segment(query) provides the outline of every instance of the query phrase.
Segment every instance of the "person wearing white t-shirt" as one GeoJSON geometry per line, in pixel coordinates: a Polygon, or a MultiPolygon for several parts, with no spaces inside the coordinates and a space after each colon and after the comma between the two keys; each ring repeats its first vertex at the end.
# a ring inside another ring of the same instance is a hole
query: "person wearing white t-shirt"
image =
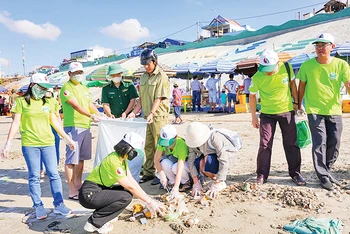
{"type": "Polygon", "coordinates": [[[211,74],[211,78],[208,79],[206,83],[206,87],[208,90],[209,97],[210,111],[214,111],[216,106],[217,93],[217,89],[216,85],[221,79],[221,77],[220,77],[217,79],[215,79],[215,74],[211,74]]]}

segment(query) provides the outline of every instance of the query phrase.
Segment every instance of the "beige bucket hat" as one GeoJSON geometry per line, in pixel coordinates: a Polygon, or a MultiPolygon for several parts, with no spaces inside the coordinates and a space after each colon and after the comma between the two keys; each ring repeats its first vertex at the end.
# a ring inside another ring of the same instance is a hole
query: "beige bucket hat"
{"type": "Polygon", "coordinates": [[[185,139],[186,143],[189,147],[194,148],[198,147],[202,145],[209,139],[211,132],[211,131],[208,126],[198,122],[193,122],[187,127],[186,131],[186,135],[185,139]]]}

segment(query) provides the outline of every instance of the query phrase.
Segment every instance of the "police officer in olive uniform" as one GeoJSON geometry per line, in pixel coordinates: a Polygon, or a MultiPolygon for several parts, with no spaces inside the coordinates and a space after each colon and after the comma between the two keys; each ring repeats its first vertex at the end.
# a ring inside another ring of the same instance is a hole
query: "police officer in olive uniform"
{"type": "Polygon", "coordinates": [[[136,99],[138,96],[135,86],[131,83],[127,82],[121,82],[122,74],[127,71],[122,68],[120,64],[113,64],[109,66],[107,75],[111,81],[107,86],[103,87],[102,92],[102,102],[104,111],[108,117],[113,118],[121,118],[119,117],[125,118],[131,112],[135,105],[136,99]]]}
{"type": "Polygon", "coordinates": [[[161,128],[168,123],[168,118],[170,107],[169,101],[170,93],[170,82],[168,77],[162,69],[158,65],[158,58],[154,51],[150,49],[145,49],[141,54],[141,63],[144,67],[146,71],[140,78],[140,100],[136,105],[133,111],[129,114],[128,118],[134,118],[136,113],[142,108],[143,113],[148,122],[146,133],[145,149],[146,157],[146,161],[143,167],[143,176],[140,180],[141,183],[154,179],[152,182],[153,185],[159,183],[159,179],[155,178],[154,157],[161,128]]]}

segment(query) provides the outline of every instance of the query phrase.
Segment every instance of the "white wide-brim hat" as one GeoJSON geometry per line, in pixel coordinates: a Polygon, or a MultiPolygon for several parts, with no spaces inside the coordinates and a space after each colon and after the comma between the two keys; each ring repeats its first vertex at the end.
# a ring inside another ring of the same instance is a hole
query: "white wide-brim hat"
{"type": "Polygon", "coordinates": [[[211,132],[211,131],[208,126],[198,122],[193,122],[187,127],[186,131],[186,135],[185,139],[186,143],[189,147],[194,148],[198,147],[202,145],[209,139],[211,132]]]}

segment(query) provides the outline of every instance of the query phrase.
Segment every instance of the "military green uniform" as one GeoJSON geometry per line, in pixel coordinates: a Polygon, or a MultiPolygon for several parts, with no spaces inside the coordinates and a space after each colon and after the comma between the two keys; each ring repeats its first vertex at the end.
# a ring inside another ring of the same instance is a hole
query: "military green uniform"
{"type": "MultiPolygon", "coordinates": [[[[122,113],[126,110],[131,100],[138,97],[138,95],[135,87],[132,83],[126,82],[121,82],[119,87],[118,89],[115,85],[113,81],[111,83],[104,87],[103,86],[102,93],[102,103],[108,103],[110,107],[111,111],[112,114],[117,118],[121,117],[122,113]]],[[[128,114],[130,113],[125,113],[128,114]]]]}
{"type": "Polygon", "coordinates": [[[153,176],[155,171],[154,164],[154,156],[157,146],[159,136],[161,128],[168,123],[168,118],[170,107],[169,101],[170,91],[170,82],[168,76],[157,65],[152,74],[144,73],[140,79],[140,93],[142,108],[145,117],[146,119],[151,111],[154,102],[156,98],[162,98],[160,105],[156,111],[153,116],[153,123],[147,125],[145,147],[146,161],[143,167],[143,174],[147,176],[153,176]]]}

